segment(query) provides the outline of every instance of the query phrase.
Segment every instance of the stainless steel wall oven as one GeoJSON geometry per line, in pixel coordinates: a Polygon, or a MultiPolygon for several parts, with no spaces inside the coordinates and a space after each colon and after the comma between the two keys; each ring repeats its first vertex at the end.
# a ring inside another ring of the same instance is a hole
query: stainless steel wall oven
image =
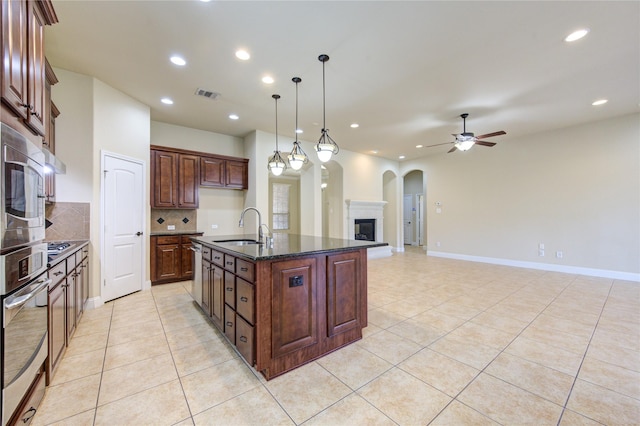
{"type": "Polygon", "coordinates": [[[2,158],[0,162],[0,212],[2,216],[0,232],[0,253],[16,247],[43,240],[45,236],[45,226],[44,163],[45,157],[41,149],[32,143],[22,135],[5,124],[1,124],[1,152],[2,158]]]}
{"type": "Polygon", "coordinates": [[[45,237],[44,190],[44,155],[40,149],[19,133],[5,124],[1,124],[0,199],[0,300],[0,320],[2,327],[0,338],[0,380],[2,388],[0,411],[1,425],[7,424],[14,415],[26,424],[34,414],[37,407],[26,407],[22,410],[17,410],[30,389],[34,392],[43,392],[44,381],[40,379],[48,353],[47,292],[50,281],[47,277],[47,244],[43,242],[45,237]]]}

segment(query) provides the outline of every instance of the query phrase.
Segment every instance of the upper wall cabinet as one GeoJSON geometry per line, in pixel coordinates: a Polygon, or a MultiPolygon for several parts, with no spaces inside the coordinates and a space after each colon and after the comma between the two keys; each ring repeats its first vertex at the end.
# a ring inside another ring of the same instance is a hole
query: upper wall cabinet
{"type": "Polygon", "coordinates": [[[200,185],[207,187],[214,187],[234,189],[248,189],[248,160],[244,159],[233,159],[225,157],[202,156],[200,160],[200,185]]]}
{"type": "Polygon", "coordinates": [[[199,163],[200,159],[198,156],[186,154],[165,150],[159,150],[151,149],[151,181],[153,186],[151,196],[151,206],[155,208],[172,208],[193,209],[198,208],[199,163]]]}
{"type": "Polygon", "coordinates": [[[248,159],[234,157],[218,156],[207,153],[153,145],[151,145],[151,208],[172,208],[193,209],[198,208],[199,200],[199,186],[208,187],[234,189],[248,189],[248,159]]]}
{"type": "Polygon", "coordinates": [[[57,17],[50,1],[46,0],[37,1],[21,0],[2,0],[2,40],[3,54],[2,81],[0,89],[3,104],[24,123],[31,132],[38,135],[44,136],[49,107],[46,100],[45,85],[44,26],[58,22],[57,17]]]}

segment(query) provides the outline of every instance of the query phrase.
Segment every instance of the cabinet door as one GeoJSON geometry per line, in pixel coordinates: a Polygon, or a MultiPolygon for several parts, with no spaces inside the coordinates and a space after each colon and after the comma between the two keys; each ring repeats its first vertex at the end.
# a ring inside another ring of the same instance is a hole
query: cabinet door
{"type": "Polygon", "coordinates": [[[28,32],[27,27],[28,23],[27,6],[27,1],[2,1],[2,32],[3,52],[2,99],[19,117],[27,118],[28,110],[24,105],[28,104],[28,67],[27,56],[28,52],[27,37],[28,32]]]}
{"type": "Polygon", "coordinates": [[[66,323],[67,345],[75,332],[76,328],[76,282],[77,278],[75,275],[75,269],[67,276],[66,281],[66,323]]]}
{"type": "Polygon", "coordinates": [[[202,301],[201,306],[204,312],[209,316],[211,316],[211,298],[212,290],[211,292],[212,278],[212,264],[205,258],[203,252],[202,271],[202,301]]]}
{"type": "Polygon", "coordinates": [[[222,331],[224,331],[223,323],[224,315],[224,270],[216,266],[212,266],[211,301],[211,317],[214,324],[222,331]]]}
{"type": "Polygon", "coordinates": [[[45,80],[46,63],[44,53],[44,33],[45,21],[38,2],[29,2],[28,13],[28,47],[29,51],[28,56],[28,94],[29,104],[31,107],[26,119],[27,125],[36,133],[40,135],[45,135],[45,119],[47,107],[46,103],[45,80]]]}
{"type": "Polygon", "coordinates": [[[304,258],[272,262],[272,359],[295,351],[315,345],[319,342],[317,307],[318,292],[316,279],[317,269],[317,258],[304,258]]]}
{"type": "Polygon", "coordinates": [[[361,269],[360,258],[360,253],[356,251],[327,256],[327,286],[326,290],[327,304],[327,335],[332,336],[356,328],[360,326],[361,310],[361,280],[360,273],[361,269]]]}
{"type": "Polygon", "coordinates": [[[192,279],[193,277],[194,253],[191,249],[191,245],[190,241],[186,242],[183,236],[181,244],[181,266],[180,270],[182,279],[192,279]]]}
{"type": "Polygon", "coordinates": [[[178,207],[183,208],[198,208],[199,203],[198,192],[200,177],[199,169],[200,157],[193,155],[188,155],[180,154],[178,157],[179,162],[178,167],[178,207]]]}
{"type": "Polygon", "coordinates": [[[80,319],[82,315],[83,311],[83,282],[85,274],[82,268],[81,264],[77,266],[76,271],[74,277],[75,278],[74,283],[75,286],[74,291],[75,300],[74,303],[75,322],[76,326],[79,325],[80,319]]]}
{"type": "Polygon", "coordinates": [[[224,160],[212,157],[201,157],[200,162],[200,185],[208,187],[224,187],[225,183],[225,162],[224,160]]]}
{"type": "Polygon", "coordinates": [[[226,173],[226,180],[225,185],[227,188],[244,189],[248,189],[248,163],[244,161],[227,160],[225,165],[226,173]]]}
{"type": "Polygon", "coordinates": [[[177,193],[177,179],[178,181],[177,170],[178,166],[177,161],[177,154],[161,151],[151,151],[151,178],[153,186],[153,190],[151,194],[151,206],[157,208],[175,208],[178,206],[177,193]]]}
{"type": "MultiPolygon", "coordinates": [[[[89,297],[89,279],[90,275],[89,266],[89,261],[88,257],[85,257],[82,262],[82,270],[81,289],[82,291],[81,308],[84,312],[84,308],[89,297]]],[[[84,250],[88,250],[86,247],[84,250]]]]}
{"type": "Polygon", "coordinates": [[[49,384],[53,376],[54,371],[62,357],[65,350],[67,333],[66,332],[66,282],[62,279],[62,283],[50,290],[48,297],[48,307],[49,325],[48,329],[49,347],[49,352],[47,374],[48,379],[47,382],[49,384]]]}
{"type": "Polygon", "coordinates": [[[181,254],[180,244],[176,243],[177,244],[168,244],[156,245],[155,250],[155,275],[154,280],[157,281],[169,279],[174,279],[178,280],[180,278],[181,254]]]}

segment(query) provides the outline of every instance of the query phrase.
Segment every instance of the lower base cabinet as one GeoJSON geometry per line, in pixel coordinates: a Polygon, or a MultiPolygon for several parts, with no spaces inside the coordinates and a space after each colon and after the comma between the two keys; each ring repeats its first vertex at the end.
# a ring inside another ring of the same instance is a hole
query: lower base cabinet
{"type": "Polygon", "coordinates": [[[48,344],[49,354],[46,366],[46,384],[50,384],[61,359],[69,343],[79,324],[89,293],[89,266],[88,247],[84,246],[48,270],[48,274],[52,281],[49,287],[48,296],[48,344]]]}
{"type": "Polygon", "coordinates": [[[216,326],[236,348],[245,360],[263,374],[268,380],[320,357],[332,351],[362,338],[362,328],[367,326],[366,282],[367,249],[323,253],[306,256],[260,260],[254,263],[203,245],[203,293],[202,308],[216,326]]]}
{"type": "Polygon", "coordinates": [[[37,411],[38,406],[44,397],[46,388],[46,377],[44,365],[43,365],[37,375],[28,392],[28,393],[7,424],[10,425],[26,425],[30,424],[37,411]]]}

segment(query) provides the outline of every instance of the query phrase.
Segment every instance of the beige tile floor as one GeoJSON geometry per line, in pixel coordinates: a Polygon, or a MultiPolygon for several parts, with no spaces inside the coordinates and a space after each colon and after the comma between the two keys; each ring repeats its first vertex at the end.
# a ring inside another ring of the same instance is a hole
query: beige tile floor
{"type": "Polygon", "coordinates": [[[294,425],[461,425],[465,424],[614,425],[640,424],[640,287],[638,283],[429,257],[422,251],[409,251],[369,262],[369,325],[362,340],[268,382],[247,365],[193,304],[182,283],[164,285],[116,300],[85,314],[34,420],[35,424],[95,425],[294,425]]]}

